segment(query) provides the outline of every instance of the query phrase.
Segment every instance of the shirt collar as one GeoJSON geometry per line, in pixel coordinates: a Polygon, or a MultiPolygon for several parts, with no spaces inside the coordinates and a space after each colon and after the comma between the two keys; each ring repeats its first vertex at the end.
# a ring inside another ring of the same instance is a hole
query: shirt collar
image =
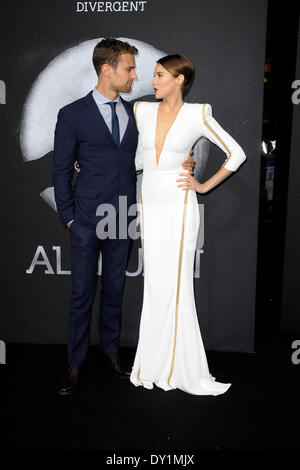
{"type": "MultiPolygon", "coordinates": [[[[93,97],[98,105],[106,103],[110,101],[112,101],[108,99],[108,98],[103,95],[95,88],[92,93],[93,97]]],[[[121,98],[119,94],[118,97],[113,101],[116,102],[121,102],[121,98]]]]}

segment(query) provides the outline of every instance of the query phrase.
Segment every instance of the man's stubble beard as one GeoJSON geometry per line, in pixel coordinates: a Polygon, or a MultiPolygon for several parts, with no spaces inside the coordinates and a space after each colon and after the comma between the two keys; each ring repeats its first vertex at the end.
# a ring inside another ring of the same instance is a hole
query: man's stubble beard
{"type": "Polygon", "coordinates": [[[131,87],[128,86],[124,87],[124,89],[119,89],[119,93],[130,93],[132,88],[133,87],[129,86],[131,87]]]}
{"type": "Polygon", "coordinates": [[[115,92],[118,93],[130,93],[132,89],[132,84],[131,86],[127,85],[123,85],[117,88],[116,86],[114,89],[115,92]]]}

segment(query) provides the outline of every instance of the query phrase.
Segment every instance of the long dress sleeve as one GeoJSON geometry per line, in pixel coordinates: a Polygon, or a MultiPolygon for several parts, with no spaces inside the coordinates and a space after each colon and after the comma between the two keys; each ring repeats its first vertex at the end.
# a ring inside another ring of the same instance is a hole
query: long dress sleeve
{"type": "Polygon", "coordinates": [[[227,157],[221,167],[223,167],[231,171],[236,171],[239,167],[246,159],[246,155],[241,147],[221,126],[214,118],[212,114],[212,108],[210,104],[206,103],[207,104],[202,104],[202,134],[212,142],[217,145],[220,149],[224,151],[227,157]]]}
{"type": "MultiPolygon", "coordinates": [[[[137,172],[143,170],[143,153],[141,147],[138,142],[135,158],[135,162],[136,170],[137,172]]],[[[140,102],[141,101],[137,101],[134,105],[134,115],[136,123],[137,128],[139,132],[139,130],[140,112],[139,114],[138,110],[140,102]]]]}

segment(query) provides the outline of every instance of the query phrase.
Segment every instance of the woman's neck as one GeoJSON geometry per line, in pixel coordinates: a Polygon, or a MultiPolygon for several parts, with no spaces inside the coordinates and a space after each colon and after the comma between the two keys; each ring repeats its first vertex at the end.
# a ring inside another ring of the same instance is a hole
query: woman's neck
{"type": "Polygon", "coordinates": [[[165,110],[166,111],[170,113],[176,112],[181,108],[184,103],[183,98],[182,100],[182,95],[177,95],[177,93],[174,97],[174,95],[167,97],[163,98],[162,104],[161,105],[165,110]]]}

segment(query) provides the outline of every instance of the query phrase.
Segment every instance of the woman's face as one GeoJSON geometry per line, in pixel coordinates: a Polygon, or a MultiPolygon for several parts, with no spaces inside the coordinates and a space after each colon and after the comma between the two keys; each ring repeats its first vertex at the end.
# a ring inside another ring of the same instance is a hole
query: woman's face
{"type": "Polygon", "coordinates": [[[155,68],[154,77],[152,83],[154,87],[155,97],[158,99],[162,99],[173,94],[174,93],[178,93],[180,90],[180,76],[176,78],[173,77],[170,72],[167,71],[162,65],[158,63],[155,68]]]}

